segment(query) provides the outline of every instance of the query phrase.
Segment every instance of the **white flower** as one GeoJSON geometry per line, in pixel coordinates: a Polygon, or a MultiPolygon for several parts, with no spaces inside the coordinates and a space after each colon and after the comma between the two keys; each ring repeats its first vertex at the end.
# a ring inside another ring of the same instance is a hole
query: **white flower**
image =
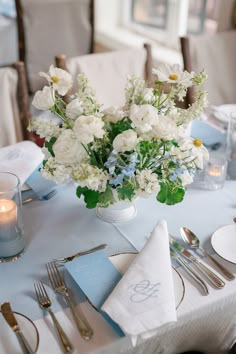
{"type": "Polygon", "coordinates": [[[51,109],[54,105],[55,98],[54,94],[54,90],[51,87],[45,86],[42,91],[40,90],[37,91],[34,96],[32,103],[32,105],[36,108],[40,110],[47,110],[51,109]]]}
{"type": "Polygon", "coordinates": [[[39,75],[46,78],[50,84],[51,82],[53,87],[60,95],[64,96],[72,86],[72,78],[70,74],[66,71],[59,68],[56,68],[52,65],[51,65],[48,73],[40,72],[39,75]]]}
{"type": "Polygon", "coordinates": [[[179,159],[183,159],[186,163],[192,162],[197,168],[202,169],[203,169],[203,163],[204,159],[208,160],[209,158],[209,153],[207,149],[205,148],[200,139],[195,139],[190,137],[179,142],[180,147],[175,149],[174,148],[172,153],[176,155],[179,159]]]}
{"type": "Polygon", "coordinates": [[[71,168],[67,166],[62,165],[57,163],[53,157],[50,157],[47,161],[44,167],[41,171],[42,175],[47,179],[51,180],[59,184],[68,183],[71,179],[71,168]]]}
{"type": "Polygon", "coordinates": [[[175,121],[171,118],[167,116],[159,116],[159,118],[158,125],[152,127],[152,131],[151,133],[153,137],[166,140],[170,140],[175,139],[178,135],[178,128],[176,125],[175,121]]]}
{"type": "Polygon", "coordinates": [[[73,100],[68,104],[67,103],[66,110],[66,116],[69,118],[74,120],[75,119],[79,117],[83,112],[82,102],[77,98],[73,100]]]}
{"type": "Polygon", "coordinates": [[[137,106],[139,105],[133,104],[131,107],[130,112],[130,116],[129,116],[132,122],[134,127],[139,129],[139,131],[144,133],[147,132],[153,128],[151,127],[157,124],[158,124],[158,112],[156,108],[148,104],[137,106]]]}
{"type": "Polygon", "coordinates": [[[88,163],[81,163],[78,169],[73,171],[72,173],[73,177],[74,180],[78,182],[81,187],[86,187],[89,189],[101,192],[103,192],[106,190],[107,182],[109,178],[109,176],[107,172],[102,170],[95,166],[93,166],[88,163]]]}
{"type": "Polygon", "coordinates": [[[140,191],[143,192],[150,194],[153,193],[157,194],[159,192],[160,188],[159,182],[158,180],[158,176],[150,170],[146,169],[145,169],[141,171],[138,171],[136,175],[136,179],[138,183],[140,191]]]}
{"type": "Polygon", "coordinates": [[[143,91],[142,96],[143,94],[143,100],[147,102],[152,102],[152,101],[155,97],[153,91],[153,89],[151,88],[145,88],[143,91]]]}
{"type": "Polygon", "coordinates": [[[119,108],[115,107],[111,106],[113,107],[108,107],[108,108],[102,111],[102,112],[105,116],[105,121],[108,122],[116,123],[125,117],[125,114],[123,110],[119,108]]]}
{"type": "Polygon", "coordinates": [[[131,129],[130,129],[121,133],[116,136],[113,142],[113,146],[116,151],[118,152],[122,152],[129,151],[133,150],[139,141],[138,136],[137,138],[137,133],[131,129]]]}
{"type": "Polygon", "coordinates": [[[177,176],[181,179],[182,183],[182,185],[185,186],[192,183],[193,182],[193,178],[192,174],[189,173],[188,170],[186,170],[181,174],[177,176]]]}
{"type": "Polygon", "coordinates": [[[102,138],[105,133],[103,129],[104,123],[101,118],[92,115],[88,116],[86,116],[82,115],[76,119],[73,129],[74,132],[78,140],[83,144],[88,144],[94,141],[94,138],[102,138]]]}
{"type": "Polygon", "coordinates": [[[55,121],[43,119],[33,119],[31,122],[31,129],[32,131],[36,131],[38,135],[42,138],[44,138],[48,141],[53,137],[58,137],[63,129],[64,128],[60,128],[59,126],[55,121]]]}
{"type": "Polygon", "coordinates": [[[65,129],[54,144],[53,146],[53,150],[55,155],[55,161],[58,163],[66,165],[71,165],[77,163],[86,158],[87,154],[85,150],[76,137],[71,129],[65,129]]]}
{"type": "Polygon", "coordinates": [[[152,70],[153,74],[157,75],[159,81],[166,82],[173,84],[180,84],[186,87],[188,87],[192,86],[192,79],[194,74],[182,70],[180,65],[178,64],[171,65],[171,66],[167,64],[161,64],[158,69],[154,69],[152,70]]]}

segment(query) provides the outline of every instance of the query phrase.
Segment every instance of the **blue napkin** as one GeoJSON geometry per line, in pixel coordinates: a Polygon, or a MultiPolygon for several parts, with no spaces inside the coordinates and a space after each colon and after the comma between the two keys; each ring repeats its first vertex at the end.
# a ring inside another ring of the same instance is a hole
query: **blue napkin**
{"type": "Polygon", "coordinates": [[[79,257],[72,261],[65,264],[65,267],[70,274],[81,289],[90,301],[94,306],[103,316],[110,324],[120,337],[125,335],[121,330],[119,326],[105,313],[101,309],[101,307],[107,298],[113,290],[122,277],[121,275],[107,257],[103,251],[100,251],[93,253],[79,257]]]}
{"type": "Polygon", "coordinates": [[[226,133],[223,133],[209,125],[209,124],[203,122],[199,120],[195,120],[192,122],[191,135],[192,137],[201,139],[204,145],[211,145],[217,143],[224,144],[226,140],[226,133]]]}
{"type": "MultiPolygon", "coordinates": [[[[44,178],[39,170],[42,166],[42,164],[40,164],[26,181],[26,184],[31,188],[33,192],[32,195],[26,196],[28,197],[32,197],[35,195],[39,198],[41,198],[50,192],[58,186],[52,181],[48,180],[44,178]]],[[[26,191],[28,192],[29,195],[30,193],[30,191],[26,191]]]]}

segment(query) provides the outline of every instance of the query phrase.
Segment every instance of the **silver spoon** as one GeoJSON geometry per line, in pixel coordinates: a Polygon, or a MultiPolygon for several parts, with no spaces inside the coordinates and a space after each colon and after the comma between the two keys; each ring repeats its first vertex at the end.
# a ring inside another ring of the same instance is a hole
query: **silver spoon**
{"type": "Polygon", "coordinates": [[[214,264],[224,277],[228,280],[234,280],[235,278],[234,274],[233,274],[222,265],[209,254],[207,253],[208,252],[201,247],[200,246],[200,242],[198,238],[192,231],[185,227],[181,227],[180,229],[180,233],[184,241],[192,248],[197,248],[206,256],[210,259],[213,264],[214,262],[214,264]]]}

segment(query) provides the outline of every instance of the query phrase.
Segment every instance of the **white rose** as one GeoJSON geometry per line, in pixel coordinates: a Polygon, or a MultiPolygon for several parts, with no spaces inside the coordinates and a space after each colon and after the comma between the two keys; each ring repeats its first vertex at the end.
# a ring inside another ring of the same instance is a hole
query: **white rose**
{"type": "Polygon", "coordinates": [[[134,104],[131,106],[130,113],[130,118],[133,123],[134,127],[138,128],[143,133],[148,131],[151,130],[154,125],[158,124],[158,112],[156,108],[148,104],[138,106],[138,105],[134,104]]]}
{"type": "Polygon", "coordinates": [[[66,116],[69,118],[74,120],[75,119],[80,116],[83,112],[82,103],[77,99],[73,99],[68,105],[67,103],[66,110],[66,116]]]}
{"type": "Polygon", "coordinates": [[[73,129],[74,132],[78,140],[83,144],[88,144],[94,141],[94,138],[102,138],[105,133],[103,129],[104,123],[101,118],[92,115],[88,116],[84,116],[82,115],[76,119],[73,129]]]}
{"type": "Polygon", "coordinates": [[[36,109],[43,110],[47,110],[53,107],[54,105],[55,98],[53,89],[47,86],[45,86],[42,91],[40,90],[36,92],[32,102],[32,104],[36,109]]]}
{"type": "Polygon", "coordinates": [[[87,155],[86,151],[75,136],[72,130],[70,129],[65,129],[61,134],[53,146],[53,150],[55,155],[55,159],[57,163],[68,165],[73,164],[79,162],[84,159],[87,155]]]}
{"type": "Polygon", "coordinates": [[[166,140],[171,140],[177,138],[179,135],[179,130],[177,126],[175,121],[171,118],[167,116],[161,116],[163,117],[159,117],[159,120],[158,125],[152,127],[152,131],[151,133],[153,137],[166,140]]]}
{"type": "Polygon", "coordinates": [[[125,113],[119,108],[115,107],[109,107],[103,111],[102,112],[105,116],[105,120],[108,122],[116,123],[121,120],[121,119],[125,117],[125,113]]]}
{"type": "Polygon", "coordinates": [[[136,132],[130,129],[129,129],[118,135],[116,137],[113,142],[113,146],[116,151],[118,152],[122,152],[129,151],[133,150],[139,141],[138,137],[136,132]]]}

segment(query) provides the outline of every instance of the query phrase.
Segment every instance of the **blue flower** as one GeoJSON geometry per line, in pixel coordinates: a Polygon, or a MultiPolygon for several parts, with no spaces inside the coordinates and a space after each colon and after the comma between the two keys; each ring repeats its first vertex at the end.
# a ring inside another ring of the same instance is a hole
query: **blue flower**
{"type": "Polygon", "coordinates": [[[110,180],[109,184],[111,184],[115,186],[120,185],[123,183],[124,178],[124,174],[120,173],[122,174],[117,175],[116,177],[111,180],[110,180]]]}

